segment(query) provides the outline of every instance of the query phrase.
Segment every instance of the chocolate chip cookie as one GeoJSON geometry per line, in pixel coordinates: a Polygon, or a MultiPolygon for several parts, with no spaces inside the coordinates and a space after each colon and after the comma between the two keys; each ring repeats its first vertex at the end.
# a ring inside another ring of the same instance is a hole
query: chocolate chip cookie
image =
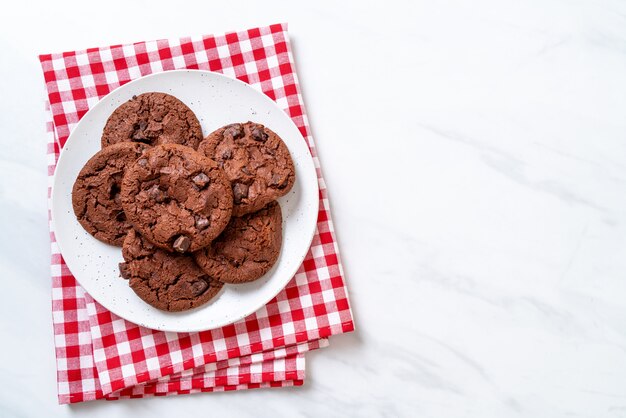
{"type": "Polygon", "coordinates": [[[125,262],[120,264],[120,273],[122,277],[129,280],[129,285],[138,296],[147,303],[159,309],[167,311],[181,311],[197,307],[207,302],[215,296],[222,287],[222,283],[213,279],[197,266],[191,255],[171,253],[155,247],[132,228],[124,240],[122,252],[125,262]]]}
{"type": "Polygon", "coordinates": [[[209,276],[225,283],[240,283],[253,281],[259,278],[269,271],[276,261],[280,252],[282,240],[282,217],[280,205],[275,201],[259,211],[239,217],[233,217],[226,228],[219,237],[214,240],[211,245],[193,254],[197,263],[209,276]]]}
{"type": "Polygon", "coordinates": [[[198,151],[217,162],[224,170],[232,185],[234,200],[233,216],[240,216],[257,211],[275,199],[288,193],[295,181],[295,170],[289,151],[282,139],[272,131],[263,125],[252,122],[230,124],[217,130],[203,140],[199,146],[198,151]]]}
{"type": "Polygon", "coordinates": [[[78,220],[85,230],[98,239],[112,245],[121,246],[125,236],[131,227],[122,208],[120,192],[122,180],[126,168],[130,165],[150,147],[140,143],[120,143],[101,150],[92,157],[81,170],[73,186],[72,195],[73,209],[78,220]]]}
{"type": "Polygon", "coordinates": [[[168,94],[156,92],[152,92],[135,96],[115,109],[107,121],[103,130],[101,141],[102,148],[121,142],[138,142],[153,145],[172,143],[185,145],[196,149],[202,138],[202,130],[199,122],[193,111],[177,98],[168,94]]]}
{"type": "Polygon", "coordinates": [[[219,235],[229,222],[233,205],[233,197],[230,185],[222,169],[213,161],[188,147],[174,144],[165,144],[151,148],[127,170],[122,181],[121,202],[128,219],[143,236],[155,245],[166,250],[183,253],[196,251],[209,245],[211,241],[219,235]]]}

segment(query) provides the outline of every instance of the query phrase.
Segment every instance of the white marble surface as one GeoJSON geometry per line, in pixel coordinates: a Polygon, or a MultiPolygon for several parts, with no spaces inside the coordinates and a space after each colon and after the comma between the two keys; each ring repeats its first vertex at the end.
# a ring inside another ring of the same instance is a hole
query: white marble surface
{"type": "Polygon", "coordinates": [[[170,1],[109,1],[86,7],[86,2],[22,4],[3,9],[0,27],[0,118],[2,149],[0,156],[0,268],[4,288],[0,310],[0,416],[108,417],[123,414],[137,417],[162,415],[261,416],[584,417],[626,417],[626,59],[626,4],[622,1],[500,0],[339,3],[335,2],[229,2],[218,6],[205,2],[179,8],[170,1]],[[42,80],[36,54],[120,42],[236,29],[288,20],[301,80],[329,191],[358,329],[356,333],[331,339],[331,347],[308,355],[308,378],[304,388],[83,404],[71,407],[56,405],[54,356],[51,325],[42,96],[42,80]],[[98,15],[99,22],[81,21],[87,15],[98,15]]]}

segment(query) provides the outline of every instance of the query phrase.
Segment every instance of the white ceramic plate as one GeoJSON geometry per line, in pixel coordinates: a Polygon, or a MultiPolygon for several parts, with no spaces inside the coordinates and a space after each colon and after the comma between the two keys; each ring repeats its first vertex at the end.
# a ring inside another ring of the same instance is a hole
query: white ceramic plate
{"type": "Polygon", "coordinates": [[[298,269],[308,251],[315,230],[318,208],[318,185],[314,164],[305,141],[294,123],[271,99],[243,82],[213,72],[182,70],[154,74],[130,82],[112,92],[95,105],[81,120],[71,134],[61,153],[56,169],[52,194],[52,218],[59,247],[66,263],[77,280],[92,297],[112,312],[134,323],[154,329],[181,332],[190,332],[217,328],[234,322],[256,311],[282,290],[298,269]],[[72,186],[81,168],[100,148],[101,133],[107,119],[115,108],[135,95],[150,91],[170,93],[186,103],[197,115],[205,135],[226,124],[251,120],[266,125],[283,139],[290,151],[296,170],[296,182],[289,194],[279,199],[283,215],[283,242],[280,257],[272,270],[255,282],[238,285],[225,285],[222,291],[210,302],[193,310],[177,313],[164,312],[152,307],[141,300],[130,288],[127,281],[119,277],[118,263],[123,261],[120,248],[102,243],[86,232],[77,221],[72,208],[71,199],[72,186]]]}

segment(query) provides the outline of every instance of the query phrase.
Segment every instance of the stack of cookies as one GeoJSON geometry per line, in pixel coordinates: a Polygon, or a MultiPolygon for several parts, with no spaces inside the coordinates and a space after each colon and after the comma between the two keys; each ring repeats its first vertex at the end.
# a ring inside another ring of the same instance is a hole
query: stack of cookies
{"type": "Polygon", "coordinates": [[[103,130],[101,141],[102,149],[89,160],[80,172],[73,187],[72,201],[77,220],[94,237],[108,244],[122,247],[124,262],[120,264],[120,274],[140,298],[156,308],[168,311],[182,311],[202,305],[214,297],[225,283],[233,284],[253,281],[264,275],[278,259],[282,241],[282,213],[276,199],[288,193],[295,181],[295,171],[288,149],[279,136],[265,126],[252,122],[229,124],[204,137],[197,116],[182,102],[169,94],[153,92],[135,96],[112,112],[103,130]]]}

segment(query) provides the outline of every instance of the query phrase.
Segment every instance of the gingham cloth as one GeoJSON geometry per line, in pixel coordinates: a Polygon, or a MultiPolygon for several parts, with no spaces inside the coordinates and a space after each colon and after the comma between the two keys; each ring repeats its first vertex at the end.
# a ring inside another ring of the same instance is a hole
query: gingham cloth
{"type": "Polygon", "coordinates": [[[56,353],[59,403],[70,403],[103,398],[108,399],[256,388],[302,385],[304,377],[304,352],[329,345],[325,337],[354,330],[354,326],[331,220],[325,185],[304,110],[285,23],[215,36],[205,36],[137,43],[40,56],[46,85],[48,116],[49,198],[53,172],[61,150],[73,128],[90,107],[113,89],[131,80],[151,73],[176,69],[198,69],[220,72],[248,83],[273,99],[293,120],[306,140],[312,154],[319,181],[320,207],[316,232],[306,259],[286,288],[264,307],[237,323],[218,329],[196,333],[171,333],[142,328],[111,313],[84,292],[64,263],[51,228],[52,264],[52,306],[56,353]]]}

